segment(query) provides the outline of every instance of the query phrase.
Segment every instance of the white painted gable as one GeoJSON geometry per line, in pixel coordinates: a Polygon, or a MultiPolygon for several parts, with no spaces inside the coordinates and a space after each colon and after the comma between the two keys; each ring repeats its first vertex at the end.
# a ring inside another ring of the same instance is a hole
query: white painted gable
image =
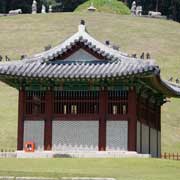
{"type": "Polygon", "coordinates": [[[80,49],[74,53],[70,56],[65,59],[65,60],[72,61],[79,61],[94,60],[98,60],[96,57],[86,51],[82,49],[80,49]]]}

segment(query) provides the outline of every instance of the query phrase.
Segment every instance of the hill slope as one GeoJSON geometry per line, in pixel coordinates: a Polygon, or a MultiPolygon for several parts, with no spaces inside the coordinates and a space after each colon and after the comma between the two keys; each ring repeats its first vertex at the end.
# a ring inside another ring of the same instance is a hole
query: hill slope
{"type": "Polygon", "coordinates": [[[78,6],[75,10],[75,12],[87,12],[88,8],[89,7],[90,7],[92,1],[93,3],[93,4],[97,11],[100,12],[112,13],[124,15],[130,14],[130,11],[128,7],[123,3],[119,1],[115,0],[92,0],[94,1],[89,0],[84,3],[78,6]]]}
{"type": "MultiPolygon", "coordinates": [[[[0,17],[0,54],[9,56],[13,59],[18,59],[23,54],[31,55],[38,52],[42,51],[47,44],[56,45],[63,40],[77,31],[77,26],[82,18],[85,19],[89,33],[102,42],[108,39],[114,43],[120,45],[122,51],[127,52],[131,54],[135,52],[139,54],[143,52],[150,52],[152,57],[156,59],[157,64],[161,66],[161,72],[164,78],[168,78],[169,76],[180,77],[180,28],[180,24],[171,21],[133,17],[129,16],[121,16],[113,14],[87,13],[60,13],[58,14],[18,15],[20,16],[4,17],[0,17]]],[[[0,148],[16,148],[17,120],[17,91],[1,83],[0,84],[0,121],[1,125],[0,132],[0,148]]],[[[179,111],[180,103],[180,99],[171,99],[171,103],[165,104],[162,108],[162,136],[163,150],[175,152],[180,150],[180,115],[179,111]]]]}

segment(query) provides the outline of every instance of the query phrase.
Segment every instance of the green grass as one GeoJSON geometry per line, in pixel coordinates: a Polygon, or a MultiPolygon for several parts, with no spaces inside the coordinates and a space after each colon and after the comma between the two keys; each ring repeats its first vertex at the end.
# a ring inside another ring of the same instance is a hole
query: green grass
{"type": "Polygon", "coordinates": [[[175,180],[180,179],[180,163],[177,161],[173,161],[153,159],[121,159],[64,159],[59,159],[0,159],[0,176],[6,175],[19,176],[32,176],[55,177],[113,177],[119,180],[175,180]]]}
{"type": "MultiPolygon", "coordinates": [[[[4,17],[0,17],[0,54],[9,56],[13,59],[18,59],[21,54],[26,54],[31,55],[42,51],[47,44],[56,45],[77,31],[77,26],[82,18],[85,20],[87,25],[88,30],[94,37],[103,42],[108,39],[114,43],[120,45],[122,51],[130,53],[138,53],[139,55],[143,52],[150,52],[152,57],[156,59],[156,63],[161,66],[161,74],[164,78],[168,78],[169,76],[180,77],[180,24],[170,21],[162,20],[118,15],[114,14],[96,13],[59,13],[57,14],[19,15],[20,16],[4,17]]],[[[11,148],[16,149],[17,119],[17,91],[1,83],[0,86],[0,120],[1,124],[0,133],[0,149],[3,148],[7,149],[11,148]]],[[[171,103],[165,104],[162,108],[162,147],[163,151],[172,152],[180,152],[180,114],[179,110],[180,104],[180,99],[171,99],[171,103]]]]}
{"type": "Polygon", "coordinates": [[[75,12],[86,12],[88,11],[88,7],[90,7],[92,1],[93,3],[93,4],[96,9],[96,11],[101,12],[112,13],[124,15],[130,14],[130,10],[129,9],[125,4],[120,1],[114,0],[89,0],[84,3],[78,6],[75,10],[75,12]]]}

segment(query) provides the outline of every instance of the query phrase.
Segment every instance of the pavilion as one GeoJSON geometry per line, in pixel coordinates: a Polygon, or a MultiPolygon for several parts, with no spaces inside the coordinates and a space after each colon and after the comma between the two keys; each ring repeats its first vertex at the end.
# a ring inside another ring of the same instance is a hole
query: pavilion
{"type": "Polygon", "coordinates": [[[155,157],[160,156],[161,150],[161,106],[165,103],[167,98],[180,96],[180,87],[176,84],[162,79],[160,75],[160,68],[156,65],[154,60],[133,58],[127,54],[112,48],[110,43],[102,43],[95,39],[86,31],[86,27],[84,21],[82,21],[77,32],[57,46],[48,50],[22,60],[0,63],[0,80],[5,83],[17,89],[19,93],[18,127],[17,150],[22,151],[26,142],[30,141],[34,143],[36,151],[57,151],[62,152],[81,151],[85,153],[92,151],[134,151],[141,154],[150,154],[155,157]]]}

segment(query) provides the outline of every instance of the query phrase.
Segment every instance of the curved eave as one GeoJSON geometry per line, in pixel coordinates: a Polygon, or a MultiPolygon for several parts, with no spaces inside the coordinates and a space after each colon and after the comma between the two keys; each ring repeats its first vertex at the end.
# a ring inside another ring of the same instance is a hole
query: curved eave
{"type": "Polygon", "coordinates": [[[150,80],[153,86],[163,94],[167,97],[179,97],[180,99],[180,86],[178,84],[172,83],[168,81],[164,80],[158,75],[155,76],[150,78],[152,79],[150,80]]]}

